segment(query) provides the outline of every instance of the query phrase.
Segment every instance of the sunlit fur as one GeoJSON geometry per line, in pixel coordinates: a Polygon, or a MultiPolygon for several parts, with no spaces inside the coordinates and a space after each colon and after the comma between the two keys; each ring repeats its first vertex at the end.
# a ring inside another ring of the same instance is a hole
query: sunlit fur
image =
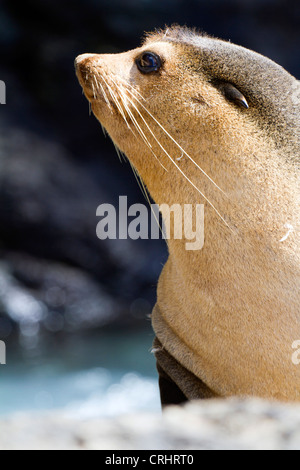
{"type": "Polygon", "coordinates": [[[275,63],[256,53],[224,41],[218,40],[185,28],[174,27],[148,35],[141,47],[125,53],[112,55],[82,55],[76,61],[78,77],[94,113],[119,149],[123,151],[157,204],[205,204],[205,246],[200,252],[185,251],[185,240],[170,240],[168,246],[170,255],[158,283],[158,301],[153,313],[153,325],[157,336],[165,349],[181,364],[196,375],[218,396],[251,395],[288,400],[300,400],[300,367],[292,363],[293,341],[300,339],[299,284],[300,276],[299,227],[300,89],[298,81],[275,63]],[[163,68],[156,73],[143,76],[136,67],[135,60],[142,51],[153,51],[162,58],[163,68]],[[250,109],[242,109],[221,93],[224,82],[234,85],[247,101],[250,109]],[[287,236],[287,227],[294,227],[287,236]]]}

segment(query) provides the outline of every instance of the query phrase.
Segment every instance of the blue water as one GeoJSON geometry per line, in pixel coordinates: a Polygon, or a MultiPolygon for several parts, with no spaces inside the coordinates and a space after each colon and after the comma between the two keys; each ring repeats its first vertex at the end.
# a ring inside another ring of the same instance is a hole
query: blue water
{"type": "Polygon", "coordinates": [[[158,384],[154,358],[150,351],[153,339],[152,332],[133,332],[129,334],[127,329],[125,333],[108,333],[86,338],[70,338],[54,348],[48,348],[47,352],[37,354],[33,351],[22,354],[7,350],[7,366],[0,366],[0,415],[8,415],[12,413],[25,411],[63,410],[78,418],[111,416],[138,411],[154,411],[160,409],[158,384]]]}

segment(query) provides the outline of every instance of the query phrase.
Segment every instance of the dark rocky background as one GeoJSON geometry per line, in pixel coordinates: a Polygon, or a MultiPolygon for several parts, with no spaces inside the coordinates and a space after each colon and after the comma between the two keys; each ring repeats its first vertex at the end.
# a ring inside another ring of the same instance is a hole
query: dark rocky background
{"type": "Polygon", "coordinates": [[[143,32],[175,22],[198,27],[211,34],[228,39],[269,56],[299,78],[300,3],[296,0],[132,0],[59,0],[35,0],[19,2],[0,0],[0,79],[7,83],[7,104],[0,107],[0,340],[20,342],[28,351],[37,348],[39,337],[49,341],[79,332],[89,334],[100,328],[143,328],[154,301],[156,281],[167,255],[163,241],[99,241],[96,237],[96,207],[102,203],[117,203],[119,195],[128,195],[130,204],[144,201],[129,165],[120,163],[110,140],[104,138],[100,126],[93,117],[89,117],[88,106],[74,75],[74,57],[83,52],[117,52],[138,46],[143,32]]]}

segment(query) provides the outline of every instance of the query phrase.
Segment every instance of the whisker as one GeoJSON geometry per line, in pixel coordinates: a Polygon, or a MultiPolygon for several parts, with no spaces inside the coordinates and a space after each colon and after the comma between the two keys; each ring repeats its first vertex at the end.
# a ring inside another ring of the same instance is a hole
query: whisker
{"type": "MultiPolygon", "coordinates": [[[[101,91],[106,103],[107,103],[108,106],[110,110],[112,110],[111,105],[109,101],[106,93],[104,89],[104,88],[100,82],[101,81],[96,81],[98,87],[99,86],[101,89],[101,91]]],[[[102,78],[104,77],[99,76],[102,78]]],[[[99,88],[98,89],[99,91],[99,88]]]]}
{"type": "MultiPolygon", "coordinates": [[[[125,121],[127,126],[131,131],[135,137],[136,138],[138,138],[137,134],[134,131],[130,126],[126,118],[125,111],[126,111],[130,118],[130,111],[119,89],[119,97],[121,102],[124,107],[125,110],[123,110],[121,105],[118,100],[116,95],[110,86],[104,78],[103,76],[100,76],[104,82],[109,92],[121,115],[125,121]]],[[[119,88],[112,78],[112,80],[117,89],[119,88]]],[[[132,121],[134,125],[138,131],[138,129],[133,120],[132,121]]],[[[144,138],[147,140],[146,137],[144,138]]],[[[147,141],[146,143],[148,145],[147,141]]]]}
{"type": "MultiPolygon", "coordinates": [[[[168,171],[161,162],[153,150],[152,147],[141,128],[137,122],[128,106],[124,103],[125,106],[127,111],[139,133],[142,137],[149,149],[160,165],[167,173],[168,171]]],[[[130,99],[131,98],[126,97],[126,98],[131,104],[140,116],[147,126],[147,124],[143,117],[138,109],[135,105],[130,99]]]]}
{"type": "MultiPolygon", "coordinates": [[[[129,93],[133,98],[145,111],[181,151],[182,153],[186,155],[215,186],[224,194],[224,192],[206,173],[178,143],[166,130],[144,105],[141,102],[136,96],[136,89],[134,94],[129,88],[130,84],[126,83],[126,88],[118,86],[114,80],[112,79],[118,93],[118,96],[124,108],[123,109],[116,95],[109,84],[107,82],[101,74],[99,76],[105,84],[112,99],[128,127],[136,137],[138,137],[130,126],[126,118],[125,113],[127,113],[137,132],[163,168],[167,171],[163,166],[155,154],[149,141],[144,132],[131,111],[126,101],[127,100],[136,111],[159,146],[180,173],[191,185],[207,202],[213,209],[219,217],[230,230],[232,230],[228,224],[212,202],[208,199],[175,162],[169,153],[159,141],[136,105],[128,96],[129,93]],[[126,89],[127,95],[126,95],[124,90],[126,89]]],[[[110,104],[102,84],[98,80],[98,84],[101,88],[105,100],[111,109],[110,104]]],[[[119,158],[120,158],[119,152],[117,151],[119,158]]]]}
{"type": "MultiPolygon", "coordinates": [[[[188,177],[176,163],[172,158],[167,151],[159,141],[153,132],[148,124],[144,121],[149,131],[165,154],[166,154],[169,159],[183,176],[199,193],[207,202],[214,210],[219,217],[225,224],[230,230],[232,230],[224,218],[217,209],[214,205],[200,190],[188,177]]],[[[158,122],[144,106],[143,106],[150,116],[151,117],[157,122],[158,122]]],[[[182,150],[186,155],[186,152],[182,150]]],[[[172,140],[174,140],[173,137],[172,140]]]]}
{"type": "MultiPolygon", "coordinates": [[[[130,98],[127,98],[136,111],[139,115],[148,129],[152,136],[157,140],[155,135],[154,134],[146,121],[134,103],[134,102],[131,101],[130,98]]],[[[149,149],[153,152],[152,153],[162,167],[167,173],[168,171],[161,162],[158,158],[157,156],[152,149],[152,147],[149,149]]]]}
{"type": "MultiPolygon", "coordinates": [[[[153,148],[152,147],[150,143],[139,125],[137,122],[130,109],[127,105],[126,107],[126,111],[128,112],[130,118],[134,124],[137,130],[141,136],[147,144],[149,148],[153,148]]],[[[124,101],[123,102],[125,107],[125,98],[123,94],[123,97],[124,101]]],[[[122,95],[122,92],[121,93],[122,95]]]]}
{"type": "Polygon", "coordinates": [[[94,99],[98,98],[97,97],[97,95],[95,91],[95,87],[93,81],[91,83],[92,86],[94,99]]]}
{"type": "MultiPolygon", "coordinates": [[[[158,159],[152,149],[151,145],[149,141],[131,112],[130,108],[126,105],[126,96],[122,88],[114,81],[111,76],[111,79],[119,93],[119,97],[121,102],[134,125],[140,135],[143,139],[146,144],[153,154],[156,159],[157,159],[164,170],[167,171],[166,169],[158,159]]],[[[118,100],[116,95],[112,89],[103,76],[100,76],[104,82],[113,100],[126,123],[128,128],[132,131],[137,139],[137,136],[130,127],[127,121],[124,110],[123,110],[121,105],[118,100]]]]}
{"type": "Polygon", "coordinates": [[[126,90],[131,94],[147,113],[157,124],[166,134],[175,144],[190,160],[213,184],[216,188],[222,192],[226,197],[228,197],[226,194],[213,180],[193,159],[167,131],[159,122],[150,112],[131,92],[130,90],[126,90]]]}
{"type": "Polygon", "coordinates": [[[144,185],[142,185],[142,181],[138,174],[137,170],[136,169],[130,160],[129,161],[129,162],[135,177],[137,181],[139,187],[142,193],[145,198],[146,200],[147,198],[146,189],[144,185]]]}
{"type": "Polygon", "coordinates": [[[125,117],[125,112],[127,113],[132,122],[134,126],[134,129],[131,128],[133,127],[130,127],[129,123],[127,123],[128,127],[132,133],[135,137],[137,139],[140,134],[148,147],[147,139],[146,141],[144,137],[142,134],[141,134],[138,128],[138,127],[132,118],[130,110],[128,107],[123,95],[122,94],[119,89],[119,97],[122,104],[124,108],[123,113],[125,117]],[[138,132],[138,134],[134,131],[135,128],[138,132]]]}
{"type": "Polygon", "coordinates": [[[129,159],[130,164],[138,184],[140,188],[142,193],[150,207],[151,211],[154,216],[155,220],[156,221],[162,235],[164,238],[164,235],[163,230],[159,221],[159,217],[158,219],[151,203],[149,195],[144,183],[138,172],[134,166],[129,159]]]}
{"type": "Polygon", "coordinates": [[[120,163],[122,163],[122,153],[118,147],[113,140],[113,144],[114,146],[119,159],[120,163]]]}
{"type": "MultiPolygon", "coordinates": [[[[114,92],[110,86],[102,76],[101,77],[105,83],[111,96],[119,111],[121,115],[126,123],[127,127],[130,128],[129,124],[127,121],[124,111],[121,106],[117,99],[117,98],[114,92]]],[[[117,86],[115,82],[113,81],[116,87],[117,89],[117,86]]]]}
{"type": "Polygon", "coordinates": [[[142,96],[140,92],[139,92],[129,83],[124,79],[122,77],[118,76],[118,80],[123,81],[126,87],[130,87],[131,88],[133,93],[136,93],[138,95],[146,102],[146,99],[142,96]]]}
{"type": "Polygon", "coordinates": [[[104,136],[107,137],[107,132],[104,126],[100,123],[104,136]]]}

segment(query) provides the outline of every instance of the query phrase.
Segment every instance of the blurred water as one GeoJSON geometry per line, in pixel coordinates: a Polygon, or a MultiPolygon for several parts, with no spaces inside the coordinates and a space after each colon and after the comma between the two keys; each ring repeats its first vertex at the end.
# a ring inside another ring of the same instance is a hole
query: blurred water
{"type": "Polygon", "coordinates": [[[148,332],[137,332],[129,334],[125,333],[108,333],[97,336],[84,338],[73,338],[56,348],[39,355],[30,357],[18,354],[11,354],[7,350],[7,366],[0,366],[0,415],[7,415],[21,411],[39,411],[57,409],[63,409],[74,417],[83,418],[89,417],[112,416],[139,410],[152,411],[160,409],[158,386],[155,367],[155,361],[150,352],[153,336],[148,332]]]}

